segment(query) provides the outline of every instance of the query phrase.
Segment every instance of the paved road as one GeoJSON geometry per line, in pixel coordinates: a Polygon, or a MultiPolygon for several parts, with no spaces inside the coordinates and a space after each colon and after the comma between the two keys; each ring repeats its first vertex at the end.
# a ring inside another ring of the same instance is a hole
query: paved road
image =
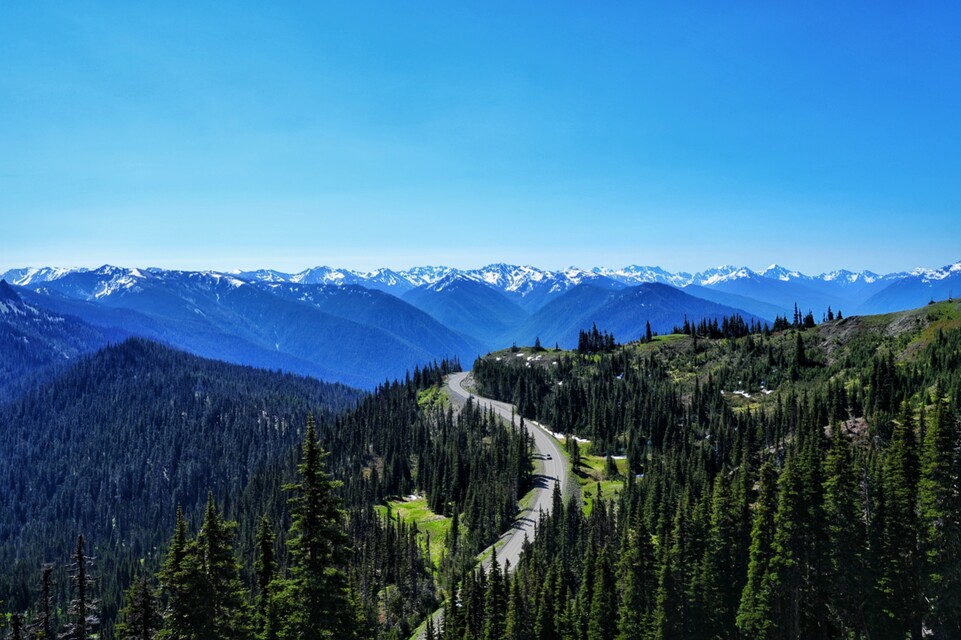
{"type": "MultiPolygon", "coordinates": [[[[533,500],[530,507],[520,512],[513,526],[498,539],[497,557],[501,566],[508,559],[514,568],[519,560],[525,536],[533,540],[535,536],[535,527],[540,513],[549,514],[552,508],[552,495],[555,484],[559,482],[561,491],[568,485],[568,466],[558,441],[554,436],[530,421],[524,421],[528,431],[533,437],[534,455],[541,460],[540,470],[535,479],[535,486],[533,500]]],[[[470,397],[484,410],[491,408],[498,415],[510,423],[513,416],[513,405],[506,403],[477,396],[464,389],[463,384],[469,373],[457,373],[448,377],[448,388],[453,395],[464,400],[470,397]]],[[[516,416],[514,425],[519,425],[519,416],[516,416]]]]}
{"type": "MultiPolygon", "coordinates": [[[[563,493],[568,482],[568,465],[558,442],[552,434],[540,428],[538,423],[524,420],[528,431],[533,436],[534,456],[541,462],[534,478],[534,495],[529,507],[522,510],[512,526],[496,540],[498,564],[502,566],[508,559],[512,568],[517,566],[521,553],[525,536],[533,541],[535,537],[535,526],[541,513],[550,514],[553,505],[552,496],[556,482],[563,493]]],[[[477,396],[464,388],[463,384],[470,372],[449,375],[447,383],[448,389],[454,397],[464,401],[471,397],[484,410],[491,408],[497,415],[510,422],[514,416],[511,404],[477,396]]],[[[443,620],[443,609],[432,615],[436,626],[443,620]]],[[[490,558],[489,554],[484,561],[485,568],[489,566],[490,558]]],[[[513,424],[519,427],[519,415],[513,424]]]]}

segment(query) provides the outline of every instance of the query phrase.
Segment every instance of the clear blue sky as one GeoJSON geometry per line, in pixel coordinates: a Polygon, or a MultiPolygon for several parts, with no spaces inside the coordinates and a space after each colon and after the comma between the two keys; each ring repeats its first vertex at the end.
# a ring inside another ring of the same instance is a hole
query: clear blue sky
{"type": "Polygon", "coordinates": [[[0,266],[113,264],[181,268],[271,267],[292,270],[319,264],[360,268],[438,263],[469,267],[500,260],[546,267],[645,264],[692,271],[727,262],[761,268],[774,260],[810,273],[843,267],[887,271],[961,260],[961,13],[956,2],[904,3],[746,3],[718,9],[718,3],[571,3],[349,2],[319,7],[314,3],[54,2],[7,0],[0,4],[0,266]]]}

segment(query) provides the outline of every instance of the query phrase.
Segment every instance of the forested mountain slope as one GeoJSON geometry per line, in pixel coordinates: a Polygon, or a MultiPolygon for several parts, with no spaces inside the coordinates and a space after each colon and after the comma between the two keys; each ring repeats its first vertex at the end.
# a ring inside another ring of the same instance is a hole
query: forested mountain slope
{"type": "Polygon", "coordinates": [[[588,439],[592,453],[626,453],[628,466],[622,491],[584,514],[576,501],[540,524],[542,533],[504,591],[504,615],[491,617],[484,594],[492,582],[482,574],[467,578],[458,597],[466,603],[448,623],[442,638],[474,637],[492,624],[508,638],[512,629],[532,628],[534,638],[717,638],[958,637],[961,630],[961,516],[958,408],[961,404],[961,304],[946,302],[903,313],[829,321],[817,327],[714,338],[707,335],[668,336],[599,353],[545,353],[519,358],[505,351],[474,363],[479,392],[519,403],[524,414],[588,439]]]}
{"type": "Polygon", "coordinates": [[[0,598],[25,604],[32,601],[38,563],[60,557],[83,532],[99,558],[107,608],[116,607],[117,583],[124,587],[138,558],[153,563],[168,537],[179,504],[191,515],[200,512],[208,490],[238,499],[254,475],[291,450],[302,437],[308,411],[324,422],[356,403],[361,394],[346,387],[202,359],[141,340],[131,340],[86,357],[54,379],[41,383],[0,410],[0,514],[0,598]]]}
{"type": "Polygon", "coordinates": [[[368,389],[433,360],[461,357],[473,358],[478,354],[479,343],[455,332],[393,296],[356,287],[250,282],[219,273],[127,269],[105,266],[97,270],[68,273],[54,280],[34,282],[19,291],[31,304],[57,314],[75,316],[94,326],[159,341],[201,356],[322,378],[368,389]]]}
{"type": "Polygon", "coordinates": [[[353,613],[338,623],[344,638],[405,638],[474,561],[474,556],[508,527],[532,476],[529,440],[469,404],[455,415],[439,393],[444,374],[456,369],[456,362],[414,369],[403,381],[382,384],[372,395],[303,378],[204,360],[138,338],[99,352],[5,406],[0,419],[0,479],[7,488],[0,499],[0,600],[7,611],[23,615],[23,621],[49,625],[52,634],[72,621],[65,603],[74,595],[66,560],[82,532],[98,578],[91,591],[99,600],[100,638],[115,639],[122,591],[133,583],[144,599],[169,613],[153,619],[166,630],[199,638],[250,638],[266,621],[256,603],[277,599],[277,624],[296,630],[296,611],[315,609],[294,596],[299,560],[296,497],[298,455],[310,411],[315,417],[316,445],[329,452],[322,461],[333,482],[325,491],[327,530],[340,548],[318,569],[322,575],[342,575],[353,613]],[[48,599],[37,599],[44,562],[53,562],[55,585],[48,599]],[[418,503],[430,516],[420,524],[393,514],[418,503]],[[275,592],[262,580],[264,555],[269,553],[278,586],[275,592]],[[199,589],[190,610],[176,594],[184,589],[199,589]],[[151,600],[152,584],[162,588],[160,601],[151,600]],[[176,522],[178,505],[183,509],[184,521],[176,522]],[[53,613],[44,619],[45,601],[53,613]]]}
{"type": "Polygon", "coordinates": [[[84,354],[97,350],[112,341],[121,341],[127,334],[120,330],[103,329],[89,325],[73,317],[56,314],[24,301],[17,291],[0,279],[0,403],[9,398],[31,382],[45,375],[51,375],[58,367],[69,364],[84,354]]]}

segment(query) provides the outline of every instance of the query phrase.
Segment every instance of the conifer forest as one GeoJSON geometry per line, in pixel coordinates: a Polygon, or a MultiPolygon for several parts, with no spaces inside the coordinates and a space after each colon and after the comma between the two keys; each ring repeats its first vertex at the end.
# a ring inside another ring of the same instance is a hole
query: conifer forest
{"type": "Polygon", "coordinates": [[[961,304],[944,302],[891,315],[780,319],[776,328],[735,317],[696,323],[620,345],[606,332],[582,332],[577,350],[517,346],[476,359],[471,374],[474,394],[511,403],[529,428],[550,427],[564,445],[573,480],[555,490],[516,566],[498,561],[496,541],[524,508],[524,496],[537,483],[538,463],[531,437],[470,400],[458,403],[445,393],[445,376],[462,368],[458,361],[435,362],[367,393],[314,380],[205,360],[139,339],[108,346],[3,405],[0,450],[0,598],[5,639],[228,639],[629,640],[757,638],[961,638],[961,304]]]}

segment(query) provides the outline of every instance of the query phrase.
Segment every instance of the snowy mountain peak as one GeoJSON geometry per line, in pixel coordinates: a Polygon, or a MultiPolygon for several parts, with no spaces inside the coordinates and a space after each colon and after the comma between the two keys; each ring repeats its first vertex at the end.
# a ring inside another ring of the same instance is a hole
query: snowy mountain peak
{"type": "Polygon", "coordinates": [[[928,283],[940,281],[951,276],[961,274],[961,262],[957,262],[937,269],[930,269],[919,267],[909,272],[911,276],[919,277],[923,282],[928,283]]]}
{"type": "Polygon", "coordinates": [[[692,274],[685,272],[671,273],[658,266],[650,266],[630,265],[619,269],[595,268],[591,272],[631,286],[653,282],[667,284],[678,287],[682,287],[692,282],[692,274]]]}
{"type": "Polygon", "coordinates": [[[421,266],[419,267],[413,267],[405,271],[398,272],[399,274],[415,286],[420,286],[426,284],[431,284],[450,274],[456,270],[445,266],[421,266]]]}
{"type": "Polygon", "coordinates": [[[758,273],[763,277],[780,280],[786,282],[799,279],[810,279],[809,277],[795,270],[792,270],[775,263],[758,273]]]}
{"type": "Polygon", "coordinates": [[[482,279],[468,272],[455,272],[450,273],[435,281],[427,285],[427,289],[436,292],[441,292],[458,284],[464,282],[478,282],[485,283],[482,279]]]}
{"type": "Polygon", "coordinates": [[[489,284],[505,291],[524,293],[532,288],[535,284],[547,280],[552,280],[556,278],[555,274],[528,265],[522,266],[499,263],[495,263],[467,272],[489,284]]]}
{"type": "Polygon", "coordinates": [[[228,273],[243,280],[255,282],[290,282],[292,277],[290,274],[269,269],[260,269],[253,271],[248,271],[234,270],[228,273]]]}
{"type": "Polygon", "coordinates": [[[845,269],[842,269],[830,272],[823,273],[816,278],[826,282],[835,282],[843,284],[870,284],[882,279],[890,277],[888,276],[881,276],[870,271],[853,272],[845,269]]]}
{"type": "Polygon", "coordinates": [[[736,267],[732,265],[724,265],[701,272],[695,275],[693,279],[693,283],[703,286],[710,286],[729,281],[747,278],[756,277],[756,273],[746,267],[736,267]]]}
{"type": "Polygon", "coordinates": [[[81,268],[63,268],[44,267],[40,268],[26,268],[12,269],[3,274],[2,278],[6,280],[11,284],[18,286],[26,286],[58,279],[71,273],[78,272],[87,272],[89,269],[81,268]]]}

